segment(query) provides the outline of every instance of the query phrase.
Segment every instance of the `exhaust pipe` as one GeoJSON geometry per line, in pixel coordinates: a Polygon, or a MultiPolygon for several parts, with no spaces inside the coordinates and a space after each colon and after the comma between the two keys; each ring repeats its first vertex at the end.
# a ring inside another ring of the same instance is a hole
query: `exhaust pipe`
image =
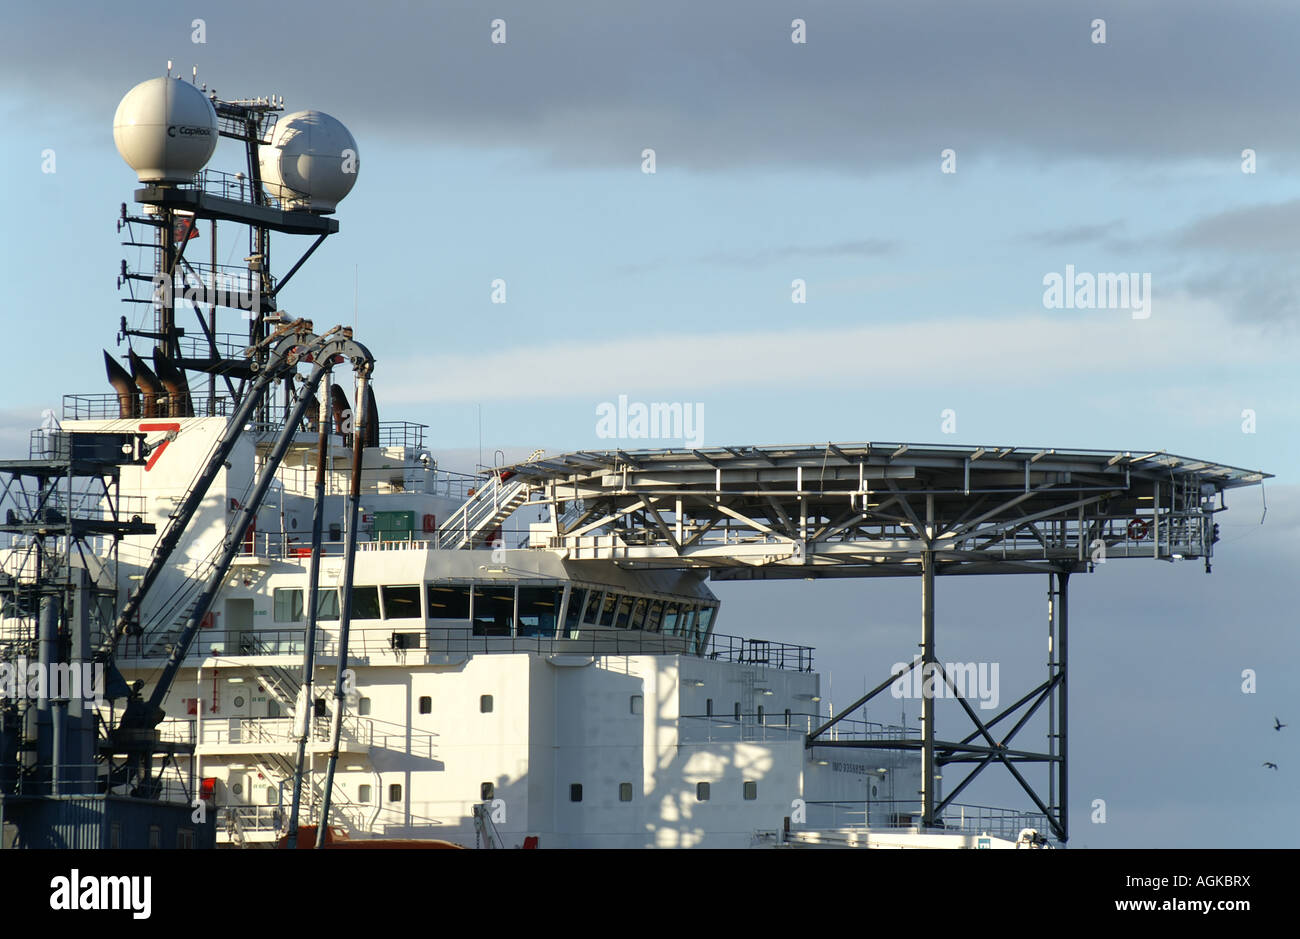
{"type": "Polygon", "coordinates": [[[320,428],[320,405],[318,397],[314,393],[310,395],[307,410],[306,417],[308,428],[311,432],[319,432],[320,428]]]}
{"type": "Polygon", "coordinates": [[[169,417],[193,417],[193,409],[188,387],[183,374],[170,360],[159,355],[159,351],[156,347],[152,356],[156,373],[166,389],[168,395],[169,417]]]}
{"type": "Polygon", "coordinates": [[[139,392],[130,373],[105,350],[104,354],[105,364],[108,380],[117,394],[119,405],[119,417],[123,419],[131,419],[140,417],[140,399],[139,392]]]}
{"type": "Polygon", "coordinates": [[[365,386],[362,405],[365,417],[365,438],[362,446],[369,447],[379,447],[379,431],[377,406],[371,383],[367,382],[365,386]]]}
{"type": "Polygon", "coordinates": [[[156,376],[139,356],[132,350],[128,355],[134,380],[142,395],[142,417],[151,418],[165,416],[160,399],[165,398],[165,388],[156,376]]]}
{"type": "Polygon", "coordinates": [[[355,424],[355,419],[352,414],[350,405],[343,389],[337,384],[332,384],[330,390],[330,400],[335,428],[335,432],[341,435],[345,435],[349,432],[348,423],[355,424]]]}

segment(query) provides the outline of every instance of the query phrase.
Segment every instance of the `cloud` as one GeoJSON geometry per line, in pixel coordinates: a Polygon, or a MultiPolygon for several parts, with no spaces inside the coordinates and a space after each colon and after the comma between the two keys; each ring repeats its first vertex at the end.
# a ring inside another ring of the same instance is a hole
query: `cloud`
{"type": "Polygon", "coordinates": [[[469,0],[437,4],[324,2],[277,5],[275,19],[253,0],[233,0],[191,13],[159,0],[134,5],[131,18],[106,5],[67,9],[29,1],[10,5],[0,46],[0,83],[29,99],[31,114],[64,128],[76,116],[102,126],[121,94],[172,58],[187,75],[191,64],[226,96],[282,93],[291,107],[320,107],[348,122],[360,140],[380,138],[424,145],[522,148],[560,166],[637,165],[643,147],[657,149],[660,171],[782,165],[829,166],[864,175],[901,164],[938,164],[940,150],[951,146],[963,157],[1016,154],[1155,160],[1234,155],[1249,146],[1271,154],[1300,154],[1300,123],[1276,119],[1292,110],[1293,37],[1300,28],[1300,9],[1273,4],[1235,8],[1229,17],[1213,0],[1165,0],[1101,11],[1095,2],[998,0],[977,4],[920,0],[898,5],[826,0],[803,12],[776,0],[736,0],[701,5],[682,0],[612,7],[596,0],[549,4],[504,0],[489,10],[469,0]],[[191,43],[191,16],[206,15],[206,44],[191,43]],[[491,21],[498,16],[508,23],[506,44],[490,43],[491,21]],[[808,43],[791,43],[791,19],[806,18],[808,43]],[[1091,20],[1107,17],[1107,43],[1091,42],[1091,20]]]}
{"type": "Polygon", "coordinates": [[[707,389],[770,387],[774,380],[803,388],[926,381],[928,375],[943,375],[948,382],[963,373],[980,380],[1013,370],[1016,382],[1080,380],[1103,386],[1108,379],[1165,369],[1177,376],[1205,369],[1254,368],[1290,355],[1249,328],[1231,328],[1218,307],[1184,296],[1161,294],[1157,288],[1148,320],[1133,320],[1126,310],[1056,311],[992,318],[933,320],[845,327],[683,334],[561,342],[486,349],[480,353],[387,359],[376,372],[377,391],[394,403],[543,399],[628,392],[681,395],[707,389]],[[598,363],[619,363],[614,371],[598,363]]]}
{"type": "Polygon", "coordinates": [[[1115,244],[1119,234],[1125,227],[1124,220],[1115,220],[1099,224],[1086,224],[1046,230],[1030,233],[1022,237],[1021,241],[1043,247],[1067,247],[1100,243],[1115,244]]]}

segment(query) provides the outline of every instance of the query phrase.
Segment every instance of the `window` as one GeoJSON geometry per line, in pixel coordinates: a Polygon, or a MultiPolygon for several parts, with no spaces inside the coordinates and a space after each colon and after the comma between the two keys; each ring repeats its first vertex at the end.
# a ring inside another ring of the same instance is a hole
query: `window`
{"type": "Polygon", "coordinates": [[[757,799],[757,781],[745,781],[743,784],[743,800],[752,801],[757,799]]]}
{"type": "Polygon", "coordinates": [[[679,604],[670,602],[664,605],[663,616],[661,630],[664,634],[671,635],[675,633],[677,622],[679,615],[679,604]]]}
{"type": "Polygon", "coordinates": [[[275,623],[300,622],[303,618],[303,591],[299,588],[275,588],[273,592],[273,617],[275,623]]]}
{"type": "Polygon", "coordinates": [[[632,695],[630,698],[630,713],[634,715],[638,715],[643,713],[643,695],[632,695]]]}
{"type": "Polygon", "coordinates": [[[571,589],[568,607],[566,611],[563,637],[576,638],[580,622],[586,599],[586,591],[580,588],[575,587],[571,589]]]}
{"type": "Polygon", "coordinates": [[[495,798],[494,783],[490,782],[483,782],[480,786],[480,801],[490,801],[495,798]]]}
{"type": "Polygon", "coordinates": [[[631,802],[633,797],[633,790],[632,783],[628,782],[619,783],[619,800],[622,802],[631,802]]]}
{"type": "Polygon", "coordinates": [[[177,830],[177,849],[189,850],[194,848],[194,833],[193,829],[181,828],[177,830]]]}
{"type": "Polygon", "coordinates": [[[470,587],[466,585],[451,585],[429,584],[427,590],[428,618],[433,619],[445,619],[466,620],[470,619],[470,587]]]}
{"type": "Polygon", "coordinates": [[[556,619],[562,599],[562,587],[524,587],[520,586],[519,591],[517,636],[555,636],[556,619]]]}
{"type": "Polygon", "coordinates": [[[648,604],[647,598],[635,598],[635,602],[631,618],[629,621],[629,628],[634,629],[642,629],[644,617],[648,604]]]}
{"type": "Polygon", "coordinates": [[[353,586],[352,599],[353,604],[352,617],[356,619],[381,619],[378,591],[377,586],[353,586]]]}
{"type": "Polygon", "coordinates": [[[787,727],[791,724],[791,720],[792,712],[788,707],[784,712],[784,723],[787,727]]]}
{"type": "Polygon", "coordinates": [[[480,713],[489,713],[493,712],[494,703],[493,696],[489,694],[480,695],[480,713]]]}
{"type": "Polygon", "coordinates": [[[367,784],[362,784],[358,786],[358,802],[362,804],[368,804],[371,802],[372,792],[372,787],[367,784]]]}
{"type": "Polygon", "coordinates": [[[340,617],[339,597],[337,589],[331,588],[317,590],[317,621],[337,621],[340,617]]]}
{"type": "MultiPolygon", "coordinates": [[[[313,716],[316,718],[324,718],[328,716],[328,711],[327,700],[324,698],[315,698],[313,704],[313,716]]],[[[368,699],[364,699],[367,703],[368,709],[368,699]]]]}
{"type": "Polygon", "coordinates": [[[161,849],[161,828],[157,825],[151,825],[148,830],[148,845],[149,849],[161,849]]]}
{"type": "Polygon", "coordinates": [[[741,708],[740,702],[735,702],[733,714],[734,714],[734,720],[738,722],[742,721],[742,717],[741,708]]]}
{"type": "Polygon", "coordinates": [[[713,715],[713,698],[706,699],[706,716],[712,719],[713,715]]]}
{"type": "Polygon", "coordinates": [[[692,607],[684,605],[679,615],[674,635],[682,637],[689,637],[692,633],[696,616],[696,610],[692,607]]]}
{"type": "Polygon", "coordinates": [[[390,638],[390,645],[393,650],[399,650],[416,649],[420,647],[421,643],[422,634],[413,632],[393,632],[390,638]]]}
{"type": "Polygon", "coordinates": [[[473,634],[484,636],[512,636],[514,614],[514,587],[491,587],[475,586],[473,604],[473,634]]]}
{"type": "Polygon", "coordinates": [[[698,782],[696,789],[696,795],[697,801],[708,801],[710,797],[710,784],[707,782],[698,782]]]}
{"type": "Polygon", "coordinates": [[[760,705],[757,708],[757,723],[761,725],[764,723],[765,711],[764,707],[760,705]]]}
{"type": "Polygon", "coordinates": [[[619,601],[617,617],[614,624],[616,628],[624,629],[629,627],[629,619],[633,604],[634,598],[630,596],[622,596],[619,601]]]}
{"type": "Polygon", "coordinates": [[[278,791],[276,787],[268,786],[265,791],[265,799],[266,805],[276,805],[278,802],[278,791]]]}
{"type": "Polygon", "coordinates": [[[371,700],[367,697],[360,697],[358,704],[358,714],[361,716],[368,716],[371,712],[371,700]]]}
{"type": "Polygon", "coordinates": [[[585,623],[592,625],[598,625],[601,604],[603,593],[598,590],[590,590],[587,596],[586,605],[582,620],[585,623]]]}
{"type": "Polygon", "coordinates": [[[576,803],[582,801],[583,792],[582,791],[582,784],[575,783],[570,785],[570,801],[576,803]]]}
{"type": "Polygon", "coordinates": [[[110,826],[109,839],[109,843],[108,847],[111,849],[121,849],[121,823],[117,822],[113,822],[110,826]]]}
{"type": "Polygon", "coordinates": [[[382,587],[384,619],[417,619],[421,617],[420,600],[419,594],[421,589],[417,586],[386,586],[382,587]]]}
{"type": "Polygon", "coordinates": [[[618,595],[606,591],[603,598],[602,609],[599,624],[602,627],[612,627],[614,620],[614,616],[618,603],[618,595]]]}
{"type": "Polygon", "coordinates": [[[430,696],[420,696],[418,703],[418,709],[420,714],[431,714],[432,709],[430,696]]]}
{"type": "Polygon", "coordinates": [[[402,798],[402,788],[401,784],[395,783],[389,785],[388,796],[388,802],[400,802],[402,798]]]}
{"type": "Polygon", "coordinates": [[[657,599],[650,601],[647,617],[642,627],[645,631],[658,632],[661,624],[664,606],[662,601],[657,599]]]}

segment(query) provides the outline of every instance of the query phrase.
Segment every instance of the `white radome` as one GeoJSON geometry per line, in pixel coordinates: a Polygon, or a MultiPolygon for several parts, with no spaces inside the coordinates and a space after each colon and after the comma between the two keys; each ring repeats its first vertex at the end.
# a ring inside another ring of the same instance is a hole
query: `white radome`
{"type": "Polygon", "coordinates": [[[120,154],[142,182],[165,183],[186,183],[204,167],[214,152],[218,138],[216,113],[209,99],[195,86],[175,78],[157,77],[136,85],[121,100],[114,116],[114,141],[120,154]]]}
{"type": "Polygon", "coordinates": [[[343,124],[328,114],[315,110],[304,110],[282,116],[276,124],[269,144],[261,146],[259,157],[263,179],[272,195],[315,212],[330,213],[353,188],[359,167],[359,157],[355,140],[343,124]]]}

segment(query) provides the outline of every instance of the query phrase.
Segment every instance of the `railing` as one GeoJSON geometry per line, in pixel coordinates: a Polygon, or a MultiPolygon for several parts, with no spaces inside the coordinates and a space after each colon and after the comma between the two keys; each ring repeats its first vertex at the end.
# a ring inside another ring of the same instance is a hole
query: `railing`
{"type": "MultiPolygon", "coordinates": [[[[116,420],[121,418],[119,399],[115,393],[103,394],[72,394],[63,396],[62,414],[63,420],[116,420]]],[[[192,390],[190,395],[195,417],[228,416],[233,413],[233,403],[228,396],[217,396],[210,402],[205,391],[192,390]]]]}
{"type": "MultiPolygon", "coordinates": [[[[492,636],[474,632],[471,627],[429,627],[422,619],[389,620],[381,627],[360,627],[354,622],[349,641],[349,657],[386,657],[401,661],[408,653],[425,651],[440,654],[461,654],[531,652],[550,654],[616,655],[639,654],[676,654],[804,672],[812,671],[813,648],[711,633],[700,652],[694,652],[694,638],[616,629],[581,627],[567,636],[547,635],[492,636]],[[758,642],[765,650],[758,660],[752,651],[758,642]]],[[[303,655],[307,637],[304,627],[266,630],[200,630],[186,659],[197,662],[209,656],[303,655]]],[[[122,641],[121,658],[166,658],[173,647],[166,638],[153,637],[146,646],[129,636],[122,641]]],[[[338,657],[338,636],[322,632],[317,639],[316,655],[328,658],[338,657]]]]}
{"type": "MultiPolygon", "coordinates": [[[[799,827],[810,829],[863,829],[869,827],[875,830],[900,831],[920,829],[921,804],[919,800],[872,799],[863,801],[806,801],[807,823],[799,827]]],[[[1032,828],[1051,839],[1051,827],[1044,814],[997,807],[951,802],[934,827],[924,830],[933,833],[947,833],[994,836],[1015,842],[1022,829],[1032,828]]]]}
{"type": "MultiPolygon", "coordinates": [[[[207,745],[238,745],[262,743],[285,744],[296,742],[297,734],[293,718],[234,718],[204,719],[197,723],[200,729],[196,733],[196,722],[192,720],[167,719],[159,728],[161,739],[169,742],[196,743],[207,745]]],[[[383,742],[377,744],[372,720],[345,712],[342,723],[342,731],[347,740],[362,746],[378,745],[388,749],[395,749],[391,744],[396,734],[387,732],[379,735],[383,742]]],[[[332,735],[331,722],[324,718],[314,718],[309,728],[308,739],[313,742],[330,742],[332,735]]],[[[420,751],[428,748],[421,744],[420,751]]]]}
{"type": "MultiPolygon", "coordinates": [[[[738,721],[732,713],[721,715],[680,715],[682,740],[691,742],[762,741],[802,740],[827,719],[824,715],[819,715],[792,711],[787,719],[783,710],[766,711],[762,712],[742,712],[738,721]]],[[[919,738],[920,730],[856,719],[843,719],[835,726],[831,739],[894,740],[919,738]]]]}

